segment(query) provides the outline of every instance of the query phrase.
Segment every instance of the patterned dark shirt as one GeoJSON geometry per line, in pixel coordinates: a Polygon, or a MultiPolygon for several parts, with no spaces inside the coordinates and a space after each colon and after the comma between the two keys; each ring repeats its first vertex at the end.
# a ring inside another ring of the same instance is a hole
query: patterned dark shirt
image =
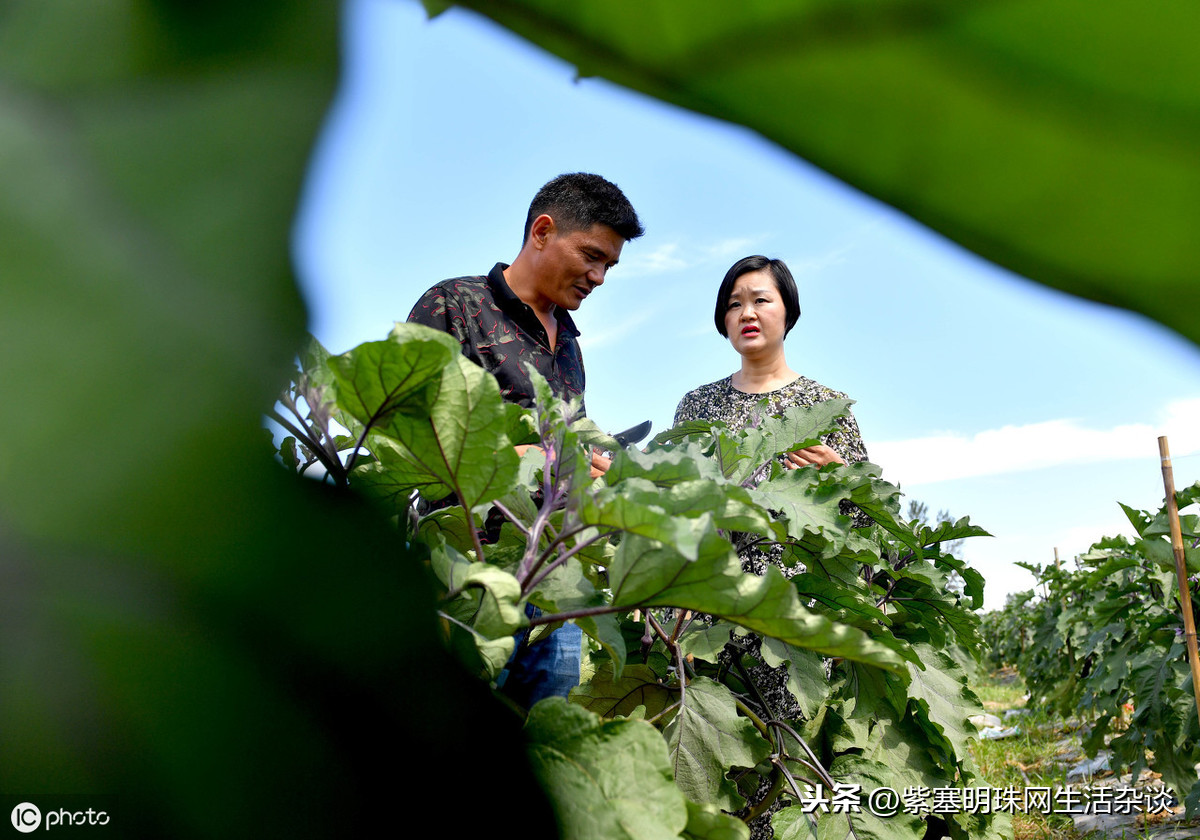
{"type": "Polygon", "coordinates": [[[507,264],[497,263],[487,276],[458,277],[438,283],[422,295],[408,317],[408,321],[425,325],[450,334],[458,340],[466,357],[496,376],[505,400],[531,408],[533,404],[533,385],[522,363],[530,362],[548,382],[556,395],[563,399],[578,397],[582,401],[585,383],[584,367],[577,340],[579,332],[567,311],[557,310],[558,334],[555,346],[551,351],[547,333],[533,310],[510,289],[503,276],[507,264]]]}

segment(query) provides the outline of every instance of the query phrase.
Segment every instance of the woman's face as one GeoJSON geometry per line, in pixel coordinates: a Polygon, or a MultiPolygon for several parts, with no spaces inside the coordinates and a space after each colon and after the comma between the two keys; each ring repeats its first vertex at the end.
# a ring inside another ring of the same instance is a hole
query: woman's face
{"type": "Polygon", "coordinates": [[[776,352],[782,345],[786,330],[786,308],[774,278],[768,268],[744,274],[735,281],[731,294],[726,304],[725,325],[728,336],[735,350],[742,355],[761,355],[765,352],[776,352]]]}

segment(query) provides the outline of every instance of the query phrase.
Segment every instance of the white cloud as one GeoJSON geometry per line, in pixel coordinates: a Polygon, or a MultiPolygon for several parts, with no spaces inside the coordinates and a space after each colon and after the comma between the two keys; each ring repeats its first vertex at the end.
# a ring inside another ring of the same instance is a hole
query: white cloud
{"type": "Polygon", "coordinates": [[[620,321],[604,321],[602,326],[593,325],[592,321],[585,322],[580,317],[579,326],[587,349],[597,348],[620,340],[637,328],[649,321],[652,313],[647,310],[623,317],[620,321]]]}
{"type": "Polygon", "coordinates": [[[679,242],[663,243],[651,252],[637,252],[622,259],[621,265],[622,275],[627,276],[638,276],[687,269],[688,263],[677,254],[680,247],[679,242]]]}
{"type": "MultiPolygon", "coordinates": [[[[644,252],[632,248],[623,253],[620,268],[622,278],[634,277],[686,270],[721,260],[744,256],[752,252],[755,239],[742,237],[731,237],[703,246],[695,246],[677,241],[664,243],[653,250],[644,252]]],[[[729,266],[723,266],[722,272],[729,266]]]]}
{"type": "Polygon", "coordinates": [[[971,435],[949,433],[901,441],[871,443],[872,459],[884,467],[885,475],[906,487],[964,478],[1019,472],[1066,464],[1079,464],[1133,458],[1157,457],[1157,437],[1166,434],[1172,457],[1200,452],[1200,397],[1167,404],[1160,425],[1131,424],[1105,429],[1087,428],[1074,420],[1060,419],[984,431],[971,435]]]}
{"type": "MultiPolygon", "coordinates": [[[[622,279],[701,268],[713,269],[718,280],[732,261],[759,251],[765,236],[754,237],[729,237],[704,245],[697,245],[681,241],[664,242],[652,250],[644,252],[635,245],[623,251],[619,270],[622,279]]],[[[853,250],[853,246],[843,246],[820,255],[803,259],[784,258],[793,274],[798,277],[818,273],[831,266],[844,263],[848,254],[853,250]]]]}
{"type": "Polygon", "coordinates": [[[729,258],[735,257],[739,259],[750,254],[756,243],[756,239],[743,237],[744,238],[729,238],[720,240],[704,249],[706,259],[729,258]]]}

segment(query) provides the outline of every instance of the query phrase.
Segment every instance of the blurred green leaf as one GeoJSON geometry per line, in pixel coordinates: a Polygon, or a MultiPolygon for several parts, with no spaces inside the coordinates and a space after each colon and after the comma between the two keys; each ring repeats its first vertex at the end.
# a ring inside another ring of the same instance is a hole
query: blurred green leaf
{"type": "Polygon", "coordinates": [[[1200,51],[1195,49],[1200,7],[1182,0],[1146,5],[1128,0],[1097,4],[1074,0],[1007,0],[977,4],[938,0],[866,0],[859,2],[764,0],[737,6],[684,0],[557,3],[553,0],[464,1],[469,6],[577,66],[580,76],[598,76],[685,108],[750,127],[799,156],[1002,266],[1063,291],[1137,310],[1200,342],[1200,288],[1194,268],[1200,261],[1200,100],[1200,51]]]}
{"type": "Polygon", "coordinates": [[[687,840],[749,840],[749,831],[747,825],[740,820],[722,812],[714,806],[706,806],[689,800],[687,804],[688,810],[688,823],[681,837],[687,840]]]}
{"type": "MultiPolygon", "coordinates": [[[[0,9],[0,257],[7,289],[0,317],[0,376],[9,397],[0,402],[0,422],[14,441],[0,462],[0,764],[0,789],[16,793],[118,793],[122,807],[121,834],[131,837],[216,837],[271,816],[271,832],[295,837],[367,833],[397,786],[397,754],[437,779],[453,778],[459,758],[486,736],[490,748],[472,766],[526,788],[523,816],[535,836],[552,836],[544,801],[520,761],[520,736],[512,718],[446,656],[438,638],[426,572],[374,510],[354,496],[299,479],[272,463],[260,420],[287,380],[304,339],[305,313],[290,272],[289,235],[307,161],[336,80],[339,5],[325,0],[189,3],[178,0],[7,0],[0,9]]],[[[422,804],[445,811],[453,794],[430,784],[422,804]]],[[[482,790],[479,814],[503,807],[509,795],[482,790]]]]}

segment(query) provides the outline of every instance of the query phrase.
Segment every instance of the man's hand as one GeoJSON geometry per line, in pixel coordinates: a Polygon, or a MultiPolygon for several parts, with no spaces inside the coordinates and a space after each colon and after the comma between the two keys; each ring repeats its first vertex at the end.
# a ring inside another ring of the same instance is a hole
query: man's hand
{"type": "MultiPolygon", "coordinates": [[[[590,477],[594,479],[600,477],[608,470],[611,465],[611,460],[600,454],[598,450],[592,447],[591,452],[590,477]]],[[[523,456],[530,448],[541,452],[543,451],[540,446],[529,444],[513,446],[519,457],[523,456]]]]}
{"type": "Polygon", "coordinates": [[[601,454],[598,449],[591,448],[591,460],[590,477],[594,479],[599,477],[606,473],[611,465],[611,459],[601,454]]]}
{"type": "Polygon", "coordinates": [[[786,469],[796,469],[806,466],[814,466],[819,468],[831,463],[843,464],[846,462],[833,450],[822,443],[790,452],[785,456],[784,465],[786,469]]]}

